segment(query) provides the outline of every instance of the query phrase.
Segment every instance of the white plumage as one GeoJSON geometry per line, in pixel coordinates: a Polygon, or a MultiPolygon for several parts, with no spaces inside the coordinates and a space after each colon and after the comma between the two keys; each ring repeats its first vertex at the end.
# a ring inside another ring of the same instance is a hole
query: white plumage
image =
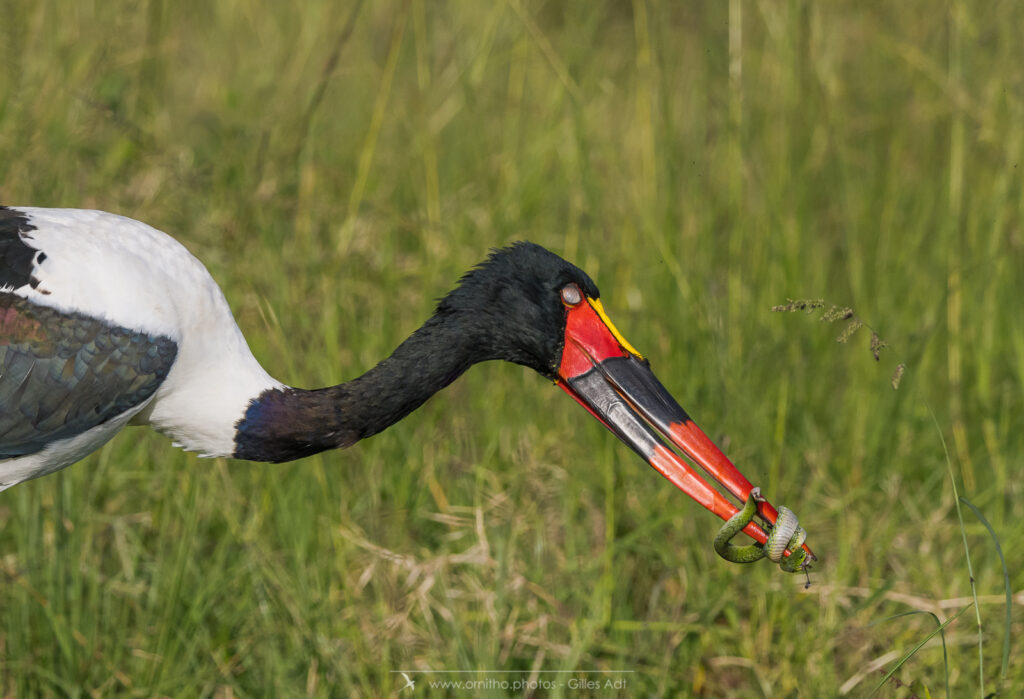
{"type": "Polygon", "coordinates": [[[38,251],[32,260],[32,283],[0,288],[35,305],[83,315],[148,335],[166,336],[177,344],[177,356],[165,379],[149,400],[77,436],[52,443],[40,452],[0,461],[0,490],[21,481],[61,469],[102,445],[131,419],[134,424],[148,424],[172,438],[179,446],[206,456],[232,455],[234,428],[251,401],[267,389],[281,387],[256,361],[234,320],[225,297],[203,264],[173,238],[141,222],[102,211],[11,207],[10,211],[22,214],[33,229],[18,233],[24,244],[38,251]]]}

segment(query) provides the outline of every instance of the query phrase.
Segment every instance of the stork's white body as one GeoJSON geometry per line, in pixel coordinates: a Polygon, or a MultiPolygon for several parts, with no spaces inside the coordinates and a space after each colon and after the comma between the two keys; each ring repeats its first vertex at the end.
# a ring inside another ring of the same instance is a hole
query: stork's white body
{"type": "Polygon", "coordinates": [[[34,229],[20,235],[27,245],[39,251],[32,260],[32,284],[0,289],[35,304],[67,313],[77,313],[143,333],[168,337],[177,344],[177,356],[164,381],[147,401],[79,435],[51,443],[37,453],[0,460],[0,489],[63,468],[99,447],[130,421],[151,426],[172,438],[180,447],[209,456],[227,456],[233,454],[235,427],[252,400],[265,390],[281,386],[257,362],[235,322],[223,294],[203,264],[173,238],[141,222],[101,211],[10,207],[23,214],[34,229]]]}

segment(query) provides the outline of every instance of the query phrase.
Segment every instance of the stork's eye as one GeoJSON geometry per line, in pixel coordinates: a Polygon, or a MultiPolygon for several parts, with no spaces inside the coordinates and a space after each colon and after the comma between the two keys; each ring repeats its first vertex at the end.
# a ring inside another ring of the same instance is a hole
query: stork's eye
{"type": "Polygon", "coordinates": [[[571,307],[576,306],[582,302],[583,296],[579,287],[574,283],[569,283],[561,289],[561,297],[564,304],[571,307]]]}

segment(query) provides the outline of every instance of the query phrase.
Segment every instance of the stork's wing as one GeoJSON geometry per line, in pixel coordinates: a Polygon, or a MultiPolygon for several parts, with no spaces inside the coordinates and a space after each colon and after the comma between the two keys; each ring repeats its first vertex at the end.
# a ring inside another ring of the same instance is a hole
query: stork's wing
{"type": "Polygon", "coordinates": [[[150,398],[167,375],[176,357],[177,345],[171,338],[151,335],[112,325],[82,314],[62,312],[34,304],[19,296],[0,292],[0,460],[36,453],[52,442],[72,437],[115,417],[150,398]]]}

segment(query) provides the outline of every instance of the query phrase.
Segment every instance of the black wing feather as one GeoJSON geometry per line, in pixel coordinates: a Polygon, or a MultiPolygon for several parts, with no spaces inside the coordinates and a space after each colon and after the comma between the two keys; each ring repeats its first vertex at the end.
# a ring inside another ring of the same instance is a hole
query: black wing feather
{"type": "Polygon", "coordinates": [[[113,325],[82,314],[62,312],[35,304],[12,294],[0,293],[0,459],[24,456],[40,451],[50,443],[80,434],[138,405],[151,397],[167,375],[176,357],[177,344],[168,337],[148,334],[113,325]]]}

